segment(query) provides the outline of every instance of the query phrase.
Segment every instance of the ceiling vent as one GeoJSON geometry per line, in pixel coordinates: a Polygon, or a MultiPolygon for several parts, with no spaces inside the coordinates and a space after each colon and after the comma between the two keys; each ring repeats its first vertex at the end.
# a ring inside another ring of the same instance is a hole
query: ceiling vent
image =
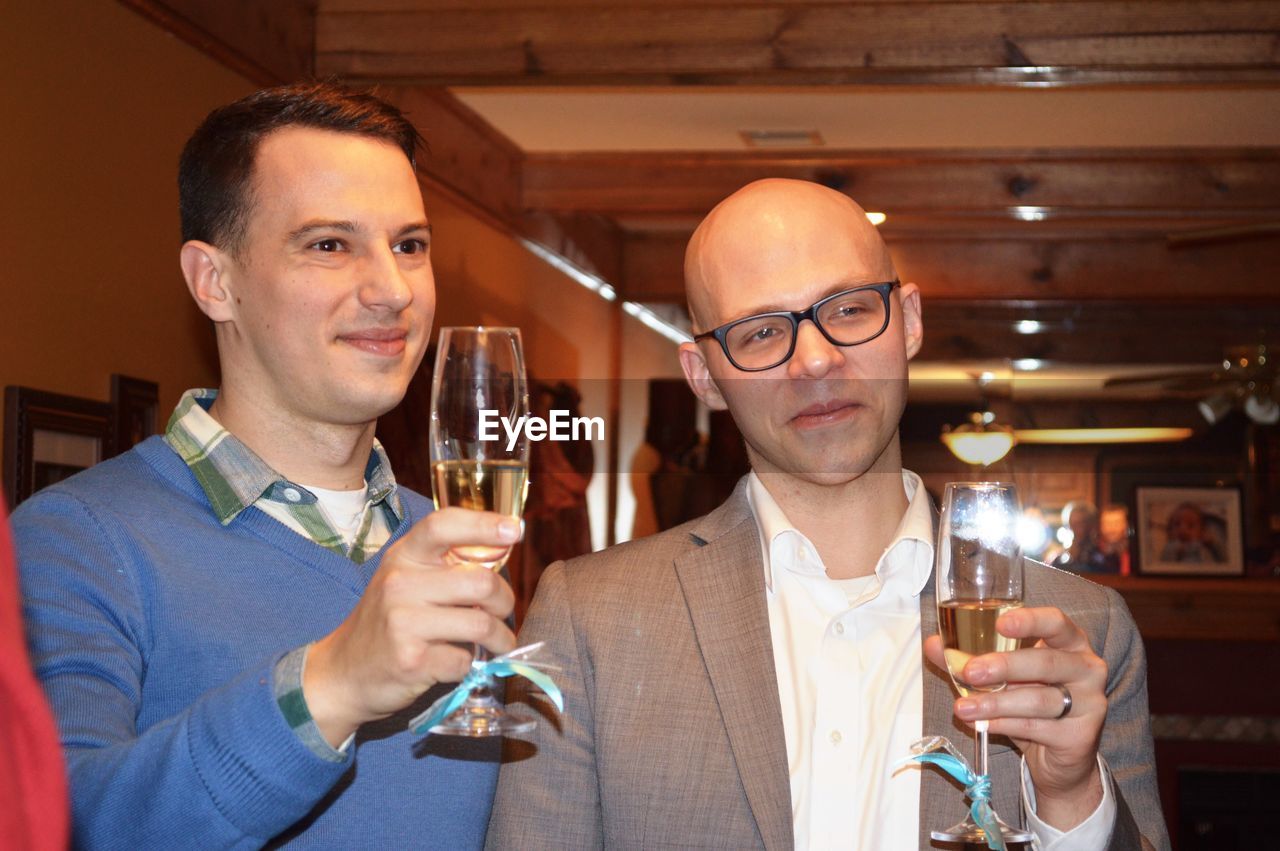
{"type": "Polygon", "coordinates": [[[789,148],[822,147],[825,143],[819,131],[815,130],[741,130],[739,134],[747,148],[789,148]]]}

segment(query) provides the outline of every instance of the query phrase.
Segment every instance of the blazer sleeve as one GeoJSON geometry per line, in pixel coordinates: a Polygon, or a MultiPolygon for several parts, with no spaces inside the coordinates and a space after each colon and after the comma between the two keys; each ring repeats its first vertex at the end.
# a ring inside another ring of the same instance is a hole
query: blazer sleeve
{"type": "Polygon", "coordinates": [[[526,702],[539,715],[538,726],[529,738],[534,748],[518,750],[509,746],[504,756],[486,844],[491,849],[557,848],[562,849],[590,849],[603,847],[603,826],[595,757],[591,697],[592,692],[590,663],[576,637],[565,563],[559,562],[548,568],[539,581],[538,589],[520,633],[520,644],[546,641],[547,651],[561,669],[552,673],[564,696],[564,712],[560,713],[519,678],[508,685],[508,702],[526,702]]]}
{"type": "Polygon", "coordinates": [[[351,765],[323,761],[290,729],[275,701],[271,677],[272,659],[203,694],[181,712],[143,728],[140,722],[151,632],[157,628],[139,578],[147,548],[129,545],[117,528],[76,497],[48,492],[25,502],[12,517],[34,667],[55,713],[69,773],[75,845],[96,848],[153,848],[160,847],[257,848],[304,816],[351,765]]]}
{"type": "Polygon", "coordinates": [[[1157,789],[1153,741],[1149,721],[1145,649],[1135,624],[1121,596],[1110,588],[1104,590],[1107,602],[1107,623],[1102,645],[1102,655],[1108,666],[1108,715],[1102,731],[1100,750],[1111,769],[1117,804],[1116,821],[1108,848],[1112,851],[1137,851],[1141,846],[1140,837],[1144,837],[1157,851],[1167,851],[1170,847],[1157,789]]]}

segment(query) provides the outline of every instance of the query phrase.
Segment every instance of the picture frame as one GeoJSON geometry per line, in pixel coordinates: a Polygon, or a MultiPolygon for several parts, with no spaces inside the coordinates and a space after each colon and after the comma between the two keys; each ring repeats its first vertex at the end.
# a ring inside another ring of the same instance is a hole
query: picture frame
{"type": "Polygon", "coordinates": [[[4,490],[10,507],[15,507],[37,490],[68,477],[110,456],[113,450],[114,411],[111,403],[92,400],[18,386],[7,386],[5,390],[5,415],[3,469],[4,490]]]}
{"type": "Polygon", "coordinates": [[[159,392],[157,383],[119,374],[111,374],[111,404],[114,414],[112,443],[109,454],[113,456],[125,452],[148,437],[157,433],[158,423],[159,392]]]}
{"type": "Polygon", "coordinates": [[[1139,573],[1151,575],[1186,575],[1239,576],[1244,574],[1243,530],[1240,488],[1233,487],[1161,487],[1141,486],[1135,489],[1139,573]]]}

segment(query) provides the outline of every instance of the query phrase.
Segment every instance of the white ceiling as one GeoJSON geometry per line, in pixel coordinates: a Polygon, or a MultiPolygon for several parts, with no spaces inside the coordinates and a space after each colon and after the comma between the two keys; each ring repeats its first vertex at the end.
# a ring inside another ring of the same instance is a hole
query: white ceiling
{"type": "Polygon", "coordinates": [[[911,149],[1204,147],[1280,146],[1280,91],[1240,87],[1203,87],[1179,89],[1088,89],[1080,88],[969,90],[860,88],[754,89],[732,88],[712,89],[455,88],[450,91],[526,152],[711,151],[744,149],[739,130],[818,130],[828,148],[856,150],[911,149]]]}

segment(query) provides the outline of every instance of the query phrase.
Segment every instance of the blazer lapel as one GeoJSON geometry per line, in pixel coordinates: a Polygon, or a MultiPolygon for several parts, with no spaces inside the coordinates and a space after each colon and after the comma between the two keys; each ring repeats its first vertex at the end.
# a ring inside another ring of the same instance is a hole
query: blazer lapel
{"type": "Polygon", "coordinates": [[[766,602],[763,565],[758,532],[746,497],[745,478],[722,507],[706,517],[692,533],[697,548],[676,559],[675,568],[689,609],[697,642],[725,725],[733,756],[760,834],[768,849],[792,849],[793,837],[788,765],[766,602]]]}
{"type": "MultiPolygon", "coordinates": [[[[955,698],[952,683],[946,671],[933,665],[927,658],[923,658],[922,680],[923,684],[923,736],[942,735],[950,739],[966,756],[972,733],[960,725],[952,710],[955,698]]],[[[929,831],[945,829],[964,818],[967,805],[962,793],[943,771],[923,766],[921,781],[919,812],[919,848],[933,848],[929,831]]],[[[924,640],[938,632],[934,580],[932,576],[920,595],[922,654],[924,640]]]]}

